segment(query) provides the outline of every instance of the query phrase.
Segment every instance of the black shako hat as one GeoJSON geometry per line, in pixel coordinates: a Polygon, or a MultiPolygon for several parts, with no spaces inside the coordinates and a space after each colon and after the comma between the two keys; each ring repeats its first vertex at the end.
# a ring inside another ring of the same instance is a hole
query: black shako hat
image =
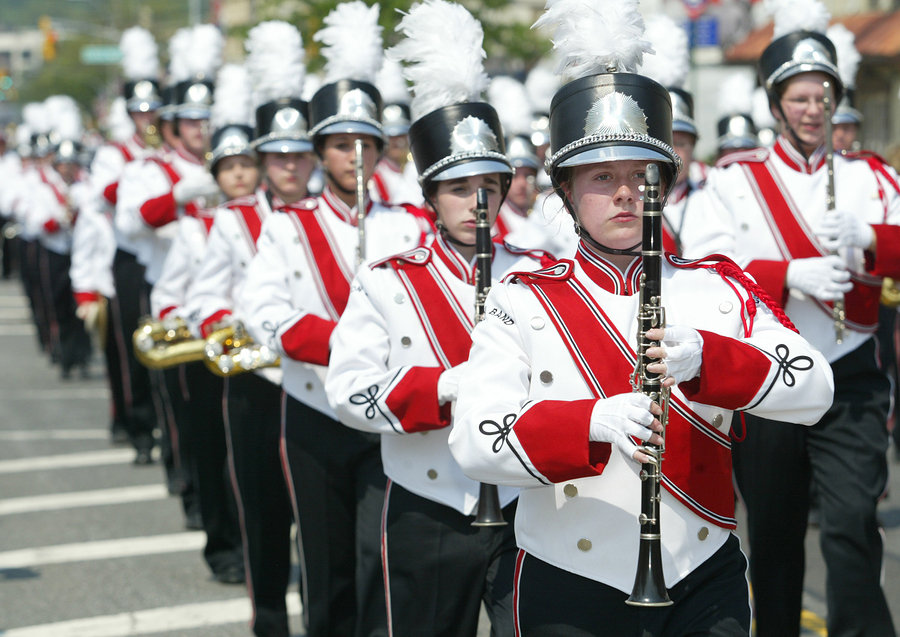
{"type": "Polygon", "coordinates": [[[374,136],[383,145],[384,137],[382,125],[382,99],[380,93],[375,86],[367,82],[345,79],[321,87],[314,95],[309,103],[309,134],[314,140],[320,136],[339,133],[348,133],[374,136]]]}
{"type": "Polygon", "coordinates": [[[551,158],[544,164],[554,186],[559,189],[561,168],[617,160],[660,161],[660,170],[669,185],[674,183],[682,164],[672,145],[673,108],[669,92],[657,82],[645,76],[629,73],[614,72],[587,76],[575,80],[562,87],[553,97],[550,110],[551,158]]]}
{"type": "Polygon", "coordinates": [[[163,101],[159,84],[156,80],[150,79],[141,79],[143,80],[129,81],[123,85],[123,97],[126,103],[126,108],[128,112],[148,112],[157,110],[163,106],[163,101]]]}
{"type": "Polygon", "coordinates": [[[410,148],[419,176],[420,185],[435,180],[440,181],[490,173],[512,174],[511,162],[507,157],[502,129],[496,110],[486,102],[464,102],[443,107],[429,113],[414,122],[409,129],[410,148]]]}
{"type": "Polygon", "coordinates": [[[253,137],[253,129],[249,126],[242,124],[227,124],[218,128],[211,136],[211,143],[212,151],[208,162],[209,170],[215,175],[216,166],[220,160],[230,156],[243,155],[254,158],[256,154],[251,145],[253,137]]]}
{"type": "Polygon", "coordinates": [[[289,153],[294,152],[311,152],[313,147],[308,130],[309,112],[309,104],[301,99],[285,97],[263,104],[256,109],[256,125],[255,138],[252,143],[253,148],[259,152],[289,153]]]}
{"type": "Polygon", "coordinates": [[[691,94],[683,89],[674,87],[668,87],[673,108],[673,131],[686,132],[698,137],[698,130],[694,118],[694,102],[691,94]]]}
{"type": "Polygon", "coordinates": [[[757,134],[757,129],[750,115],[741,113],[721,117],[717,123],[717,148],[720,152],[725,150],[752,149],[760,147],[760,143],[757,134]]]}
{"type": "Polygon", "coordinates": [[[761,83],[765,88],[771,101],[777,101],[776,86],[788,78],[801,73],[818,71],[830,76],[834,84],[834,102],[839,103],[843,92],[843,85],[837,65],[837,56],[835,46],[828,37],[822,33],[810,31],[795,31],[774,39],[766,48],[761,55],[759,63],[759,75],[761,83]]]}
{"type": "Polygon", "coordinates": [[[204,78],[199,78],[182,81],[175,85],[175,117],[179,119],[191,119],[195,120],[206,119],[210,117],[214,91],[214,84],[211,80],[204,78]]]}

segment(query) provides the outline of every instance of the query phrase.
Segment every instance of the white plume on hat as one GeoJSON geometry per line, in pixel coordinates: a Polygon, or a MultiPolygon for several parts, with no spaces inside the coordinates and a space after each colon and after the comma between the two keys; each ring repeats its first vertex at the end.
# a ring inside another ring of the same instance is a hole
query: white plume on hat
{"type": "Polygon", "coordinates": [[[557,64],[549,58],[544,58],[529,73],[524,83],[532,110],[537,113],[549,113],[552,98],[561,86],[560,77],[553,72],[553,67],[557,64]]]}
{"type": "Polygon", "coordinates": [[[321,52],[325,59],[326,84],[346,79],[361,81],[374,84],[376,76],[381,67],[383,58],[382,28],[378,23],[380,7],[377,3],[370,8],[361,0],[356,0],[337,5],[324,20],[325,27],[321,29],[313,36],[314,40],[323,44],[321,52]]]}
{"type": "Polygon", "coordinates": [[[532,28],[546,27],[551,30],[554,48],[560,59],[555,72],[574,79],[615,70],[634,73],[641,64],[644,54],[653,51],[650,43],[642,38],[644,31],[644,21],[637,9],[638,0],[547,0],[545,13],[535,22],[532,28]]]}
{"type": "Polygon", "coordinates": [[[770,104],[768,95],[764,87],[757,87],[754,91],[752,98],[751,116],[758,129],[769,128],[775,128],[777,125],[777,121],[772,114],[770,108],[770,104]]]}
{"type": "Polygon", "coordinates": [[[136,26],[125,30],[122,34],[119,45],[122,56],[121,63],[125,77],[130,80],[156,79],[159,72],[158,47],[151,33],[143,28],[136,26]]]}
{"type": "Polygon", "coordinates": [[[838,23],[828,28],[826,35],[831,40],[835,47],[837,55],[837,63],[842,82],[846,88],[851,89],[855,88],[857,73],[862,57],[855,45],[855,35],[842,24],[838,23]]]}
{"type": "Polygon", "coordinates": [[[250,125],[253,118],[252,91],[249,73],[243,65],[235,64],[226,64],[220,69],[216,79],[216,89],[213,103],[211,107],[210,126],[215,130],[223,126],[231,124],[250,125]]]}
{"type": "Polygon", "coordinates": [[[174,84],[189,79],[191,75],[190,68],[188,64],[188,51],[191,46],[192,32],[192,28],[179,28],[170,39],[168,44],[169,62],[169,83],[174,84]]]}
{"type": "Polygon", "coordinates": [[[505,135],[515,135],[530,132],[532,113],[524,85],[510,76],[497,76],[492,79],[488,92],[488,100],[496,110],[505,135]]]}
{"type": "Polygon", "coordinates": [[[22,112],[24,122],[31,130],[33,134],[49,133],[51,126],[50,119],[44,102],[33,102],[25,105],[22,112]]]}
{"type": "Polygon", "coordinates": [[[59,136],[61,140],[79,141],[83,132],[83,124],[79,106],[72,97],[65,95],[55,95],[47,98],[44,103],[46,114],[52,128],[59,136]]]}
{"type": "Polygon", "coordinates": [[[766,8],[774,17],[774,32],[773,39],[783,36],[796,31],[806,30],[824,34],[828,26],[831,16],[824,4],[818,0],[766,0],[766,8]]]}
{"type": "Polygon", "coordinates": [[[385,58],[381,69],[377,74],[375,84],[385,104],[408,104],[411,99],[411,94],[407,83],[403,75],[403,67],[399,62],[393,59],[385,58]]]}
{"type": "Polygon", "coordinates": [[[124,142],[132,138],[136,131],[134,122],[127,112],[126,104],[123,97],[116,97],[110,106],[106,121],[107,132],[110,139],[117,142],[124,142]]]}
{"type": "Polygon", "coordinates": [[[303,84],[301,99],[305,101],[309,102],[313,96],[323,84],[323,76],[316,74],[308,74],[303,84]]]}
{"type": "Polygon", "coordinates": [[[16,127],[15,136],[17,145],[26,145],[30,144],[30,141],[33,130],[27,121],[20,124],[16,127]]]}
{"type": "Polygon", "coordinates": [[[688,76],[690,68],[690,57],[688,36],[687,32],[670,17],[663,14],[657,14],[647,20],[644,36],[651,44],[655,52],[644,55],[640,69],[640,73],[656,81],[664,87],[683,88],[688,76]]]}
{"type": "Polygon", "coordinates": [[[755,86],[755,78],[749,73],[733,72],[720,84],[718,96],[718,113],[720,117],[738,114],[750,114],[755,86]]]}
{"type": "Polygon", "coordinates": [[[196,25],[192,28],[190,44],[186,52],[186,62],[189,73],[189,78],[203,78],[212,80],[223,61],[225,39],[223,34],[219,28],[212,24],[196,25]]]}
{"type": "Polygon", "coordinates": [[[489,86],[490,80],[484,69],[483,29],[480,23],[462,5],[441,0],[424,0],[426,2],[414,4],[396,28],[407,37],[388,51],[388,57],[405,63],[404,76],[412,83],[414,96],[411,108],[414,120],[440,108],[465,101],[480,101],[482,92],[489,86]]]}
{"type": "Polygon", "coordinates": [[[250,30],[245,45],[247,53],[245,65],[253,83],[253,103],[256,107],[275,100],[285,98],[301,98],[306,77],[305,52],[301,34],[295,26],[283,21],[269,21],[258,24],[250,30]]]}

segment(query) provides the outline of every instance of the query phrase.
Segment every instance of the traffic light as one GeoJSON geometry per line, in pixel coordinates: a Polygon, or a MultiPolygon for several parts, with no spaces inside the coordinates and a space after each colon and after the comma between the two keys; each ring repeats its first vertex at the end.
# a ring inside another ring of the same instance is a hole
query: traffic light
{"type": "Polygon", "coordinates": [[[44,15],[39,19],[38,26],[44,35],[43,52],[43,57],[45,61],[49,61],[54,60],[57,54],[58,33],[52,27],[52,22],[49,16],[44,15]]]}

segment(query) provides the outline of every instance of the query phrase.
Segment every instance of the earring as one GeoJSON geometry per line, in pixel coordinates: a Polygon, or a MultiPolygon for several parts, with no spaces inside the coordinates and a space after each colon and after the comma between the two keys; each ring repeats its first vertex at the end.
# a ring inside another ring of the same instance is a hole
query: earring
{"type": "Polygon", "coordinates": [[[578,221],[574,221],[574,229],[576,234],[580,237],[582,232],[582,228],[578,221]]]}

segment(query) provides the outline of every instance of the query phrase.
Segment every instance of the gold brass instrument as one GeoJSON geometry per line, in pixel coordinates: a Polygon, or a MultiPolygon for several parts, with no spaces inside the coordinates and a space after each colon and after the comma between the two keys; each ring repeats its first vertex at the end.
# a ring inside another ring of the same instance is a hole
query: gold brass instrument
{"type": "Polygon", "coordinates": [[[365,192],[366,186],[364,172],[363,149],[363,142],[361,138],[356,138],[355,143],[356,194],[357,202],[357,224],[359,239],[357,250],[357,265],[362,264],[365,260],[366,256],[365,235],[365,192]]]}
{"type": "Polygon", "coordinates": [[[266,346],[255,342],[241,323],[237,322],[233,325],[216,330],[204,341],[204,360],[208,369],[215,374],[222,377],[226,377],[267,367],[280,367],[280,359],[279,354],[266,346]]]}
{"type": "Polygon", "coordinates": [[[157,320],[147,316],[142,318],[138,328],[133,335],[134,353],[139,362],[151,369],[165,369],[187,363],[204,360],[204,347],[206,342],[202,339],[194,339],[183,318],[177,317],[157,320]]]}
{"type": "MultiPolygon", "coordinates": [[[[483,188],[478,188],[476,196],[476,230],[476,296],[474,321],[476,325],[484,319],[486,299],[492,284],[492,259],[493,255],[487,191],[483,188]]],[[[502,526],[509,524],[504,520],[497,485],[480,483],[479,498],[475,520],[470,524],[475,527],[488,526],[502,526]]]]}
{"type": "Polygon", "coordinates": [[[882,281],[881,304],[887,307],[892,308],[900,307],[900,286],[899,288],[900,282],[886,276],[882,281]]]}
{"type": "Polygon", "coordinates": [[[7,223],[3,224],[2,229],[3,235],[7,240],[12,240],[18,237],[21,233],[23,229],[22,224],[16,221],[8,221],[7,223]]]}
{"type": "MultiPolygon", "coordinates": [[[[631,380],[633,391],[642,393],[658,403],[663,411],[660,421],[663,426],[663,438],[668,414],[669,389],[662,386],[662,375],[648,371],[647,366],[655,362],[646,354],[649,349],[660,345],[659,341],[652,341],[646,337],[648,330],[665,327],[665,312],[661,302],[662,226],[662,207],[659,170],[657,164],[648,164],[645,175],[643,218],[642,261],[643,267],[639,297],[637,345],[637,361],[631,380]]],[[[660,607],[673,604],[667,592],[663,570],[660,528],[661,468],[664,446],[645,442],[640,449],[651,459],[641,466],[641,501],[639,558],[633,590],[626,603],[633,606],[660,607]]]]}
{"type": "Polygon", "coordinates": [[[162,139],[157,124],[153,123],[150,123],[142,130],[139,133],[143,142],[149,147],[154,148],[158,148],[162,146],[162,139]]]}
{"type": "MultiPolygon", "coordinates": [[[[835,193],[833,136],[833,125],[832,121],[833,111],[833,98],[832,87],[829,81],[823,82],[824,90],[824,114],[827,176],[826,197],[826,206],[828,211],[834,210],[836,206],[835,193]]],[[[833,315],[836,343],[842,343],[846,327],[845,323],[846,317],[844,299],[833,301],[832,317],[833,315]]],[[[831,254],[837,254],[836,250],[831,254]]]]}

